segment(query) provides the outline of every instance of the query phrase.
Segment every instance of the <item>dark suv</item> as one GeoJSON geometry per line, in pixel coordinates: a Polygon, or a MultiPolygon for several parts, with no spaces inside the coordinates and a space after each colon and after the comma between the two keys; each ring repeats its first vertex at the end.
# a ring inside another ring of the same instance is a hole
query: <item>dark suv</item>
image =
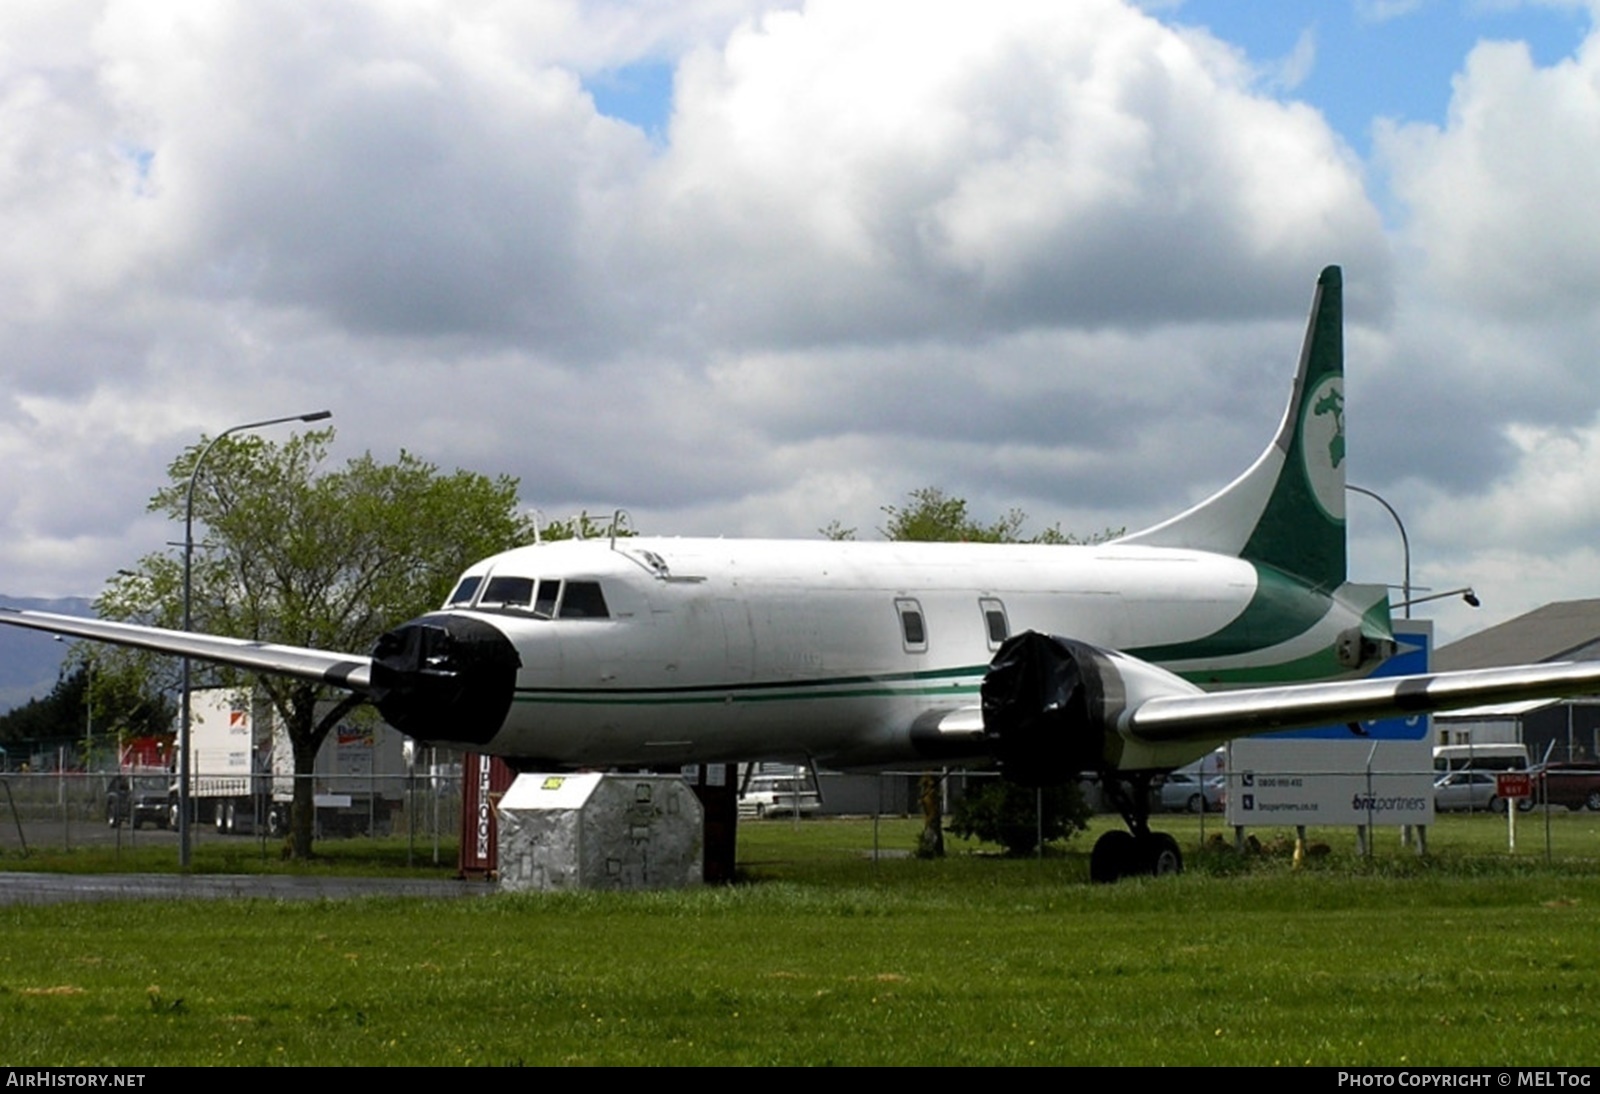
{"type": "Polygon", "coordinates": [[[1548,803],[1564,806],[1573,811],[1586,808],[1600,813],[1600,762],[1569,762],[1537,765],[1529,771],[1533,779],[1534,801],[1540,804],[1548,803]]]}
{"type": "Polygon", "coordinates": [[[108,786],[106,806],[106,822],[112,827],[120,827],[126,823],[137,829],[148,823],[163,828],[167,826],[168,812],[168,775],[137,774],[133,775],[122,774],[112,777],[108,786]]]}

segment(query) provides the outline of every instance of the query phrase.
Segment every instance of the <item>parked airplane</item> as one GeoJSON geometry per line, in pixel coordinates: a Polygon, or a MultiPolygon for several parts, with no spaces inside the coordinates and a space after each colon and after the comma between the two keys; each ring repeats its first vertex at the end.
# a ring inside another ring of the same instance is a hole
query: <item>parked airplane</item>
{"type": "Polygon", "coordinates": [[[1095,878],[1181,869],[1177,842],[1148,828],[1151,781],[1238,735],[1367,719],[1484,703],[1594,691],[1600,684],[1600,662],[1379,679],[1365,676],[1394,650],[1385,589],[1346,583],[1341,271],[1322,272],[1290,401],[1274,440],[1246,473],[1209,499],[1152,529],[1094,546],[627,538],[549,543],[515,549],[471,566],[441,609],[384,633],[369,657],[30,612],[0,611],[2,622],[294,676],[367,695],[390,723],[418,740],[500,754],[524,771],[794,758],[841,768],[927,763],[997,763],[1008,778],[1043,785],[1098,771],[1130,830],[1103,835],[1091,855],[1095,878]]]}

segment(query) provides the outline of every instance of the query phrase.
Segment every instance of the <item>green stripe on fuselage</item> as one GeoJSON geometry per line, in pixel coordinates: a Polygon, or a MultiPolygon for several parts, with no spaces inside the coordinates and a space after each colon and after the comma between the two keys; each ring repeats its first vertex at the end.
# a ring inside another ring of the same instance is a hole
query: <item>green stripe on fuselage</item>
{"type": "Polygon", "coordinates": [[[885,675],[881,677],[843,677],[814,680],[683,687],[608,689],[561,688],[557,689],[519,688],[514,698],[516,702],[564,705],[674,705],[735,702],[748,703],[870,697],[941,696],[976,697],[988,666],[969,666],[960,668],[885,675]]]}
{"type": "Polygon", "coordinates": [[[1252,653],[1284,643],[1308,632],[1327,615],[1332,603],[1327,595],[1270,567],[1252,564],[1257,576],[1256,589],[1244,610],[1230,622],[1211,634],[1184,642],[1128,649],[1127,654],[1157,663],[1166,663],[1239,656],[1252,653]]]}

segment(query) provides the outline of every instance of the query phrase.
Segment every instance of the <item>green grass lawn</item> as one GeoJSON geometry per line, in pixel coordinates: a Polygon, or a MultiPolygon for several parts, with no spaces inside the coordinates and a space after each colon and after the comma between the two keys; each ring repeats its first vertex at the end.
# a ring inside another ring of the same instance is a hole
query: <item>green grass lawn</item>
{"type": "MultiPolygon", "coordinates": [[[[740,838],[745,883],[727,888],[647,894],[578,894],[443,901],[129,903],[0,909],[0,1061],[7,1064],[382,1063],[425,1064],[947,1063],[1507,1064],[1592,1065],[1600,1058],[1600,814],[1552,816],[1553,862],[1543,856],[1543,825],[1524,816],[1517,855],[1506,854],[1503,818],[1443,818],[1422,861],[1383,831],[1372,861],[1357,859],[1349,832],[1312,832],[1332,846],[1297,870],[1287,853],[1248,857],[1198,851],[1198,818],[1162,820],[1191,854],[1184,877],[1089,886],[1084,841],[1040,860],[1004,860],[955,842],[945,861],[869,857],[874,827],[867,821],[744,824],[740,838]]],[[[881,846],[899,853],[911,846],[916,824],[894,820],[880,826],[881,846]]]]}

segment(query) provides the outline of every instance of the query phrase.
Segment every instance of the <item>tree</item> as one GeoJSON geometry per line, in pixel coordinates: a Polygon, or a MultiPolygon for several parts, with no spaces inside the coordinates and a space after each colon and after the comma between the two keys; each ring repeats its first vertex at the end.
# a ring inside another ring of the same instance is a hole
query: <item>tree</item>
{"type": "Polygon", "coordinates": [[[51,739],[82,738],[88,728],[99,739],[162,735],[170,729],[172,708],[159,691],[146,687],[123,687],[124,681],[103,681],[96,664],[80,652],[66,664],[48,696],[34,699],[0,717],[0,741],[6,744],[29,743],[51,739]]]}
{"type": "Polygon", "coordinates": [[[586,510],[569,519],[554,519],[542,524],[540,531],[540,541],[549,542],[573,539],[606,539],[614,534],[619,538],[631,537],[639,534],[631,527],[630,518],[624,510],[603,521],[592,516],[586,510]]]}
{"type": "Polygon", "coordinates": [[[881,508],[888,518],[887,527],[878,529],[885,539],[901,541],[946,542],[1017,542],[1026,517],[1020,510],[1010,510],[991,524],[983,524],[970,517],[966,500],[948,495],[935,486],[910,491],[905,505],[886,505],[881,508]]]}
{"type": "MultiPolygon", "coordinates": [[[[193,623],[195,630],[323,650],[364,652],[385,629],[440,605],[463,568],[484,557],[533,539],[533,524],[518,508],[518,481],[458,470],[448,474],[404,451],[394,463],[380,463],[369,452],[332,471],[324,468],[333,430],[302,433],[279,445],[255,436],[226,437],[212,449],[194,491],[193,623]]],[[[290,817],[290,854],[303,858],[311,855],[314,809],[311,778],[317,752],[333,726],[360,700],[302,680],[264,675],[258,682],[286,727],[297,775],[290,817]],[[316,704],[337,694],[343,700],[319,720],[316,704]]],[[[182,557],[176,550],[148,556],[111,579],[95,606],[102,616],[177,628],[182,614],[182,557]]],[[[148,508],[182,521],[188,480],[205,440],[184,451],[169,467],[169,484],[153,497],[148,508]]],[[[219,669],[223,684],[238,678],[219,669]]]]}
{"type": "MultiPolygon", "coordinates": [[[[888,518],[888,525],[878,530],[885,539],[903,541],[949,542],[1026,543],[1064,545],[1100,543],[1122,535],[1124,529],[1108,529],[1085,538],[1062,532],[1058,523],[1032,535],[1023,535],[1028,517],[1022,510],[1013,508],[987,524],[970,517],[967,500],[949,495],[936,486],[911,490],[904,505],[883,505],[882,510],[888,518]]],[[[837,520],[820,531],[830,539],[854,539],[855,530],[843,528],[837,520]]]]}

